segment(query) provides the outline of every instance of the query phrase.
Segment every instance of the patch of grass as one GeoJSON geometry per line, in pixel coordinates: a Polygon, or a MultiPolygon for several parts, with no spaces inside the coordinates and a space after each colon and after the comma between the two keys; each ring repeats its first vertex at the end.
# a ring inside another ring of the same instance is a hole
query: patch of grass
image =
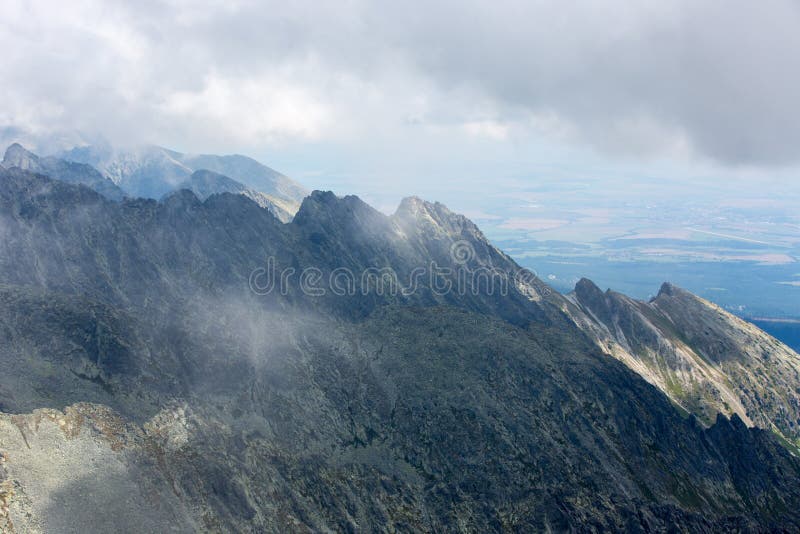
{"type": "Polygon", "coordinates": [[[773,427],[771,430],[774,436],[777,438],[778,442],[792,454],[797,457],[800,457],[800,448],[790,440],[783,436],[783,434],[773,427]]]}

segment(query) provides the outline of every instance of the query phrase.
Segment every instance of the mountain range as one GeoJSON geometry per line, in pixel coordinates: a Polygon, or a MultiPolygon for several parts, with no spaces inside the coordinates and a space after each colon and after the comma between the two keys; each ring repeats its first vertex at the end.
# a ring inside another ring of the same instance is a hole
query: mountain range
{"type": "MultiPolygon", "coordinates": [[[[34,160],[56,162],[64,168],[78,164],[89,165],[117,187],[125,196],[158,199],[169,193],[182,189],[192,190],[203,200],[212,194],[226,192],[242,194],[251,198],[285,222],[291,219],[308,191],[294,181],[274,170],[248,157],[237,155],[218,156],[214,155],[190,155],[150,145],[127,148],[113,147],[107,144],[81,146],[64,151],[43,160],[26,151],[16,143],[9,149],[13,156],[6,166],[17,166],[26,168],[62,179],[63,173],[55,172],[52,167],[39,167],[21,160],[34,160]]],[[[97,180],[85,184],[109,198],[116,199],[121,198],[118,190],[111,195],[95,186],[97,180]]]]}
{"type": "Polygon", "coordinates": [[[580,281],[572,293],[563,296],[491,244],[474,223],[441,205],[410,196],[388,217],[357,198],[318,191],[305,195],[301,187],[243,157],[188,156],[153,147],[135,153],[83,148],[45,159],[12,145],[0,169],[0,473],[0,528],[12,531],[214,531],[218,532],[401,531],[755,531],[800,529],[799,390],[800,357],[780,342],[710,303],[668,283],[647,303],[580,281]]]}

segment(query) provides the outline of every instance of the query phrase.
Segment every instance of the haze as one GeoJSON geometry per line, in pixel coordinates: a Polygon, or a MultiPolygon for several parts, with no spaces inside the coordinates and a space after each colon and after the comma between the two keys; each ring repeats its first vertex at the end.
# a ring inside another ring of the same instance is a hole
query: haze
{"type": "MultiPolygon", "coordinates": [[[[679,262],[727,262],[790,267],[769,275],[769,288],[798,290],[795,274],[800,238],[798,169],[800,138],[800,32],[800,6],[792,1],[612,2],[402,2],[351,2],[148,1],[142,2],[86,1],[75,3],[12,0],[4,3],[0,41],[5,56],[1,88],[3,141],[22,140],[42,154],[101,139],[117,144],[154,143],[185,152],[244,153],[284,172],[309,187],[356,194],[388,213],[394,210],[400,198],[412,194],[441,201],[479,221],[491,238],[504,241],[519,260],[554,250],[545,242],[560,241],[592,247],[592,261],[576,273],[529,263],[566,289],[580,274],[596,275],[595,259],[617,259],[610,242],[634,244],[624,258],[679,262]],[[639,238],[671,241],[642,243],[639,238]]],[[[645,297],[668,272],[658,271],[632,293],[645,297]]],[[[698,286],[680,278],[676,279],[698,292],[721,285],[716,279],[698,286]]],[[[573,253],[556,265],[573,263],[573,253]]],[[[616,286],[628,277],[606,281],[616,286]]]]}

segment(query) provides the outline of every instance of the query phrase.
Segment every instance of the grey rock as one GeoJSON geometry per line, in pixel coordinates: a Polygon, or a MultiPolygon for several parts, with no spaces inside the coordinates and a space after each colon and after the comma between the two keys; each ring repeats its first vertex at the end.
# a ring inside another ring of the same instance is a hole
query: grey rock
{"type": "MultiPolygon", "coordinates": [[[[314,191],[287,225],[243,195],[224,193],[201,199],[191,191],[178,191],[160,201],[140,199],[111,202],[93,191],[17,169],[0,170],[0,388],[1,518],[18,530],[97,531],[114,527],[156,531],[181,530],[261,532],[356,531],[627,531],[796,530],[800,525],[800,461],[771,432],[749,427],[738,416],[707,422],[686,415],[660,390],[596,344],[598,323],[587,311],[604,303],[606,318],[628,305],[608,303],[605,294],[584,283],[590,305],[558,295],[497,250],[470,221],[440,205],[407,198],[393,216],[384,216],[356,198],[314,191]],[[510,282],[504,295],[482,286],[443,293],[423,279],[413,293],[308,294],[293,284],[287,291],[256,295],[249,286],[252,270],[264,267],[266,257],[282,268],[319,270],[389,268],[403,280],[418,266],[493,268],[510,282]],[[466,247],[467,256],[452,253],[455,247],[466,247]]],[[[671,287],[654,307],[672,318],[671,287]]]]}
{"type": "Polygon", "coordinates": [[[713,304],[669,283],[663,285],[655,298],[648,302],[640,302],[610,290],[604,293],[590,281],[584,279],[579,282],[570,297],[578,308],[569,308],[576,322],[592,335],[599,346],[625,363],[663,391],[675,402],[708,424],[713,424],[717,414],[735,415],[747,424],[773,431],[796,446],[800,443],[800,356],[784,344],[754,326],[713,304]]]}

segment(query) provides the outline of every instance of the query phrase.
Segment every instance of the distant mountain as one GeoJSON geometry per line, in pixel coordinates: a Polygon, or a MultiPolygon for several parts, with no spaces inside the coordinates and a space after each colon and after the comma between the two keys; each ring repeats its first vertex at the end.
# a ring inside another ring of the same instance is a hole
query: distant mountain
{"type": "Polygon", "coordinates": [[[57,157],[40,157],[15,143],[7,149],[2,165],[7,168],[15,167],[40,173],[62,181],[84,184],[112,200],[121,200],[124,196],[150,198],[160,198],[180,189],[189,189],[203,200],[212,195],[226,192],[244,195],[271,212],[282,222],[289,222],[298,209],[306,190],[289,179],[251,159],[241,156],[187,156],[157,147],[147,147],[131,151],[116,152],[109,148],[81,147],[65,152],[62,159],[57,157]],[[226,175],[206,169],[203,164],[243,177],[254,186],[250,187],[226,175]],[[97,165],[105,174],[101,174],[93,165],[97,165]]]}
{"type": "MultiPolygon", "coordinates": [[[[243,156],[188,155],[155,146],[144,146],[131,149],[120,149],[105,145],[89,145],[75,148],[61,154],[64,159],[92,165],[124,190],[129,196],[158,199],[179,188],[190,179],[193,172],[201,170],[209,170],[239,183],[248,190],[265,195],[276,209],[294,215],[307,192],[303,187],[285,176],[250,158],[243,156]]],[[[213,192],[227,192],[226,188],[213,192]]]]}
{"type": "Polygon", "coordinates": [[[207,170],[199,170],[192,173],[188,180],[177,185],[177,189],[187,189],[192,191],[199,199],[204,200],[212,195],[224,192],[243,195],[257,203],[261,207],[270,210],[281,222],[289,222],[296,211],[294,204],[249,188],[238,182],[226,176],[207,170]]]}
{"type": "Polygon", "coordinates": [[[589,280],[582,279],[569,297],[581,311],[572,315],[604,350],[618,358],[659,388],[675,402],[708,424],[715,420],[717,413],[736,414],[747,424],[775,431],[800,446],[800,357],[793,350],[758,328],[713,304],[671,284],[665,283],[656,297],[648,302],[641,302],[612,291],[603,292],[589,280]]]}
{"type": "Polygon", "coordinates": [[[8,169],[16,167],[20,169],[43,174],[62,181],[86,185],[108,198],[114,200],[121,200],[124,196],[123,191],[114,183],[89,165],[67,161],[54,157],[40,157],[27,150],[20,145],[16,143],[9,146],[0,165],[8,169]]]}
{"type": "Polygon", "coordinates": [[[103,145],[91,145],[74,148],[58,155],[64,159],[90,165],[97,169],[126,192],[130,197],[151,198],[159,198],[173,191],[194,172],[177,160],[179,154],[159,147],[146,146],[133,149],[119,150],[103,145]]]}
{"type": "MultiPolygon", "coordinates": [[[[491,244],[472,222],[440,205],[409,197],[388,217],[354,197],[316,191],[306,197],[292,221],[285,225],[244,194],[220,193],[202,199],[184,188],[157,201],[139,198],[113,202],[89,189],[16,168],[0,170],[0,420],[0,527],[28,531],[156,531],[273,532],[365,531],[508,532],[551,531],[794,531],[800,528],[800,459],[770,429],[750,428],[738,414],[697,419],[645,379],[655,375],[633,359],[610,354],[621,330],[648,347],[657,335],[638,315],[655,322],[666,340],[712,362],[754,365],[741,348],[754,340],[762,358],[789,358],[745,324],[715,319],[706,306],[668,285],[649,311],[636,303],[608,304],[606,294],[582,283],[581,296],[562,297],[491,244]]],[[[798,384],[787,375],[774,384],[754,366],[748,390],[789,401],[798,384]]],[[[216,174],[199,174],[193,187],[232,186],[216,174]]]]}
{"type": "Polygon", "coordinates": [[[285,201],[297,208],[309,191],[293,180],[249,157],[238,155],[227,155],[223,156],[182,154],[176,156],[180,162],[193,170],[206,169],[230,177],[251,189],[285,201]]]}

